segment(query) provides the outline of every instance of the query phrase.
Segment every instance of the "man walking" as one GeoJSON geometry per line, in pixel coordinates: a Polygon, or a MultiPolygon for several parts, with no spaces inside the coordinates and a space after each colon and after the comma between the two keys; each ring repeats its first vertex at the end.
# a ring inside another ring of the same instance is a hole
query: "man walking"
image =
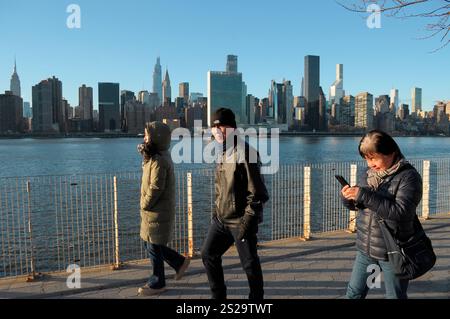
{"type": "Polygon", "coordinates": [[[263,205],[269,198],[261,171],[261,164],[258,152],[236,134],[236,123],[234,114],[230,109],[222,108],[215,112],[213,116],[212,132],[216,141],[223,146],[222,152],[219,156],[215,174],[215,211],[207,237],[202,249],[202,258],[208,277],[213,299],[226,299],[227,295],[222,264],[222,255],[235,243],[240,258],[241,264],[247,276],[250,289],[249,299],[263,299],[264,292],[263,287],[263,277],[259,258],[257,252],[257,240],[258,224],[262,222],[263,212],[263,205]]]}

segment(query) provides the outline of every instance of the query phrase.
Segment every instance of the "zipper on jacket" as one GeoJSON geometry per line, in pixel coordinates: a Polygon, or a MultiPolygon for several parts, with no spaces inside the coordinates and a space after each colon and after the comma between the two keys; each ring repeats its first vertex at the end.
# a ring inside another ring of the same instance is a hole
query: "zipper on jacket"
{"type": "Polygon", "coordinates": [[[371,227],[373,216],[372,212],[370,215],[368,230],[368,237],[367,254],[370,258],[371,256],[370,252],[371,240],[371,227]]]}

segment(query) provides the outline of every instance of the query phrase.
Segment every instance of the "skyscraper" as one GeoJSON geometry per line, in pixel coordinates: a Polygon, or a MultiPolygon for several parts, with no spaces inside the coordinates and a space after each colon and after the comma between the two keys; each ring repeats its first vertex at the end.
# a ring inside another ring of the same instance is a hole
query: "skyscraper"
{"type": "Polygon", "coordinates": [[[119,83],[103,83],[99,82],[98,85],[99,124],[99,128],[100,132],[108,131],[107,132],[119,130],[121,128],[120,117],[119,90],[119,83]]]}
{"type": "Polygon", "coordinates": [[[15,60],[13,73],[10,81],[10,90],[14,96],[15,95],[21,97],[21,88],[20,81],[19,77],[17,73],[16,61],[15,60]]]}
{"type": "Polygon", "coordinates": [[[355,127],[370,130],[373,128],[373,119],[374,115],[373,102],[373,95],[367,92],[359,93],[355,98],[355,127]]]}
{"type": "Polygon", "coordinates": [[[143,90],[138,93],[138,97],[137,100],[143,104],[147,104],[147,106],[150,102],[150,96],[148,91],[144,90],[143,90]]]}
{"type": "Polygon", "coordinates": [[[32,127],[33,132],[50,133],[61,132],[66,132],[68,115],[67,114],[63,104],[62,87],[62,83],[58,78],[54,77],[42,81],[38,84],[32,87],[32,110],[33,112],[32,127]]]}
{"type": "Polygon", "coordinates": [[[160,57],[158,57],[156,63],[154,67],[153,76],[153,93],[157,93],[158,95],[159,101],[161,104],[163,100],[162,87],[162,71],[160,61],[160,57]]]}
{"type": "Polygon", "coordinates": [[[319,107],[318,105],[319,113],[319,117],[318,130],[321,131],[327,131],[328,116],[327,109],[327,101],[321,86],[319,88],[319,103],[318,101],[319,107]]]}
{"type": "MultiPolygon", "coordinates": [[[[207,112],[207,125],[211,126],[211,118],[213,113],[218,109],[222,107],[230,108],[235,114],[237,123],[245,123],[246,119],[245,112],[245,95],[243,95],[244,91],[244,84],[242,80],[242,73],[236,72],[207,71],[207,101],[208,105],[207,112]]],[[[237,56],[235,62],[237,68],[237,56]]]]}
{"type": "Polygon", "coordinates": [[[273,111],[273,115],[275,123],[279,124],[283,124],[292,125],[293,121],[293,103],[294,105],[293,89],[290,81],[283,81],[283,83],[277,83],[272,79],[271,87],[269,91],[269,106],[273,111]]]}
{"type": "Polygon", "coordinates": [[[392,113],[396,114],[399,104],[399,93],[398,89],[394,89],[393,87],[390,92],[390,108],[392,113]]]}
{"type": "Polygon", "coordinates": [[[282,106],[283,92],[282,88],[282,84],[278,83],[274,80],[271,81],[271,86],[269,90],[269,96],[268,94],[269,103],[269,107],[273,116],[275,123],[282,123],[283,117],[280,118],[280,109],[282,106]]]}
{"type": "Polygon", "coordinates": [[[62,103],[62,107],[64,111],[67,116],[68,119],[73,119],[75,114],[74,113],[74,109],[67,100],[63,98],[62,103]]]}
{"type": "Polygon", "coordinates": [[[93,88],[91,87],[87,87],[84,83],[79,89],[79,100],[80,116],[81,120],[93,120],[93,88]]]}
{"type": "Polygon", "coordinates": [[[335,104],[340,104],[340,100],[345,96],[345,92],[343,88],[343,64],[337,64],[336,67],[336,78],[335,82],[331,85],[330,89],[329,98],[330,104],[337,103],[335,104]]]}
{"type": "Polygon", "coordinates": [[[238,60],[237,62],[238,57],[235,55],[228,55],[227,57],[226,72],[237,73],[238,67],[238,60]]]}
{"type": "Polygon", "coordinates": [[[199,99],[203,97],[203,93],[193,92],[191,93],[190,94],[189,100],[191,104],[198,101],[199,99]]]}
{"type": "Polygon", "coordinates": [[[180,116],[184,116],[184,108],[185,104],[184,99],[183,97],[176,97],[174,101],[175,105],[175,107],[180,115],[180,116]]]}
{"type": "Polygon", "coordinates": [[[433,111],[433,115],[435,122],[435,124],[438,124],[442,129],[442,124],[447,124],[448,126],[448,121],[447,106],[445,102],[443,101],[437,101],[437,102],[434,106],[433,111]]]}
{"type": "Polygon", "coordinates": [[[23,101],[21,97],[14,94],[10,91],[6,91],[5,94],[0,94],[0,132],[2,133],[11,132],[9,133],[17,132],[21,132],[22,130],[23,105],[23,101]]]}
{"type": "Polygon", "coordinates": [[[302,77],[301,84],[300,93],[301,91],[300,96],[302,96],[304,97],[305,96],[304,83],[304,77],[302,77]]]}
{"type": "Polygon", "coordinates": [[[194,102],[193,104],[186,108],[185,109],[185,119],[186,127],[190,129],[194,128],[195,121],[202,121],[202,126],[206,125],[205,124],[203,119],[204,117],[204,113],[206,113],[206,107],[203,107],[200,103],[194,102]]]}
{"type": "Polygon", "coordinates": [[[412,97],[411,113],[414,114],[416,114],[422,110],[422,90],[421,88],[413,87],[411,91],[412,97]]]}
{"type": "Polygon", "coordinates": [[[341,107],[340,105],[336,103],[332,103],[331,105],[330,112],[329,124],[331,125],[335,125],[339,123],[339,118],[341,111],[341,107]]]}
{"type": "Polygon", "coordinates": [[[183,97],[185,105],[186,103],[186,106],[189,102],[189,83],[187,82],[183,82],[179,84],[179,97],[183,97]]]}
{"type": "Polygon", "coordinates": [[[23,117],[28,118],[32,118],[32,113],[31,106],[30,102],[23,102],[23,117]]]}
{"type": "Polygon", "coordinates": [[[291,82],[292,81],[284,81],[283,84],[283,91],[284,107],[286,123],[289,127],[293,125],[293,106],[294,102],[293,89],[291,82]]]}
{"type": "Polygon", "coordinates": [[[374,124],[376,128],[389,133],[393,131],[395,127],[394,119],[395,119],[394,113],[390,110],[390,97],[387,95],[381,95],[375,99],[375,114],[374,124]]]}
{"type": "Polygon", "coordinates": [[[306,123],[309,127],[310,130],[320,130],[321,124],[320,126],[319,109],[320,83],[320,56],[305,55],[304,69],[305,79],[304,84],[305,96],[307,104],[306,109],[305,115],[306,119],[306,123]]]}
{"type": "Polygon", "coordinates": [[[246,98],[246,114],[247,120],[248,118],[247,124],[254,125],[255,123],[255,98],[253,95],[249,94],[248,94],[246,98]]]}
{"type": "MultiPolygon", "coordinates": [[[[125,108],[126,102],[136,100],[134,92],[126,90],[122,90],[121,92],[120,99],[120,104],[121,124],[121,129],[122,131],[126,131],[127,130],[126,125],[126,121],[125,116],[126,110],[125,108]]],[[[155,94],[157,93],[152,93],[155,94]]]]}
{"type": "Polygon", "coordinates": [[[168,103],[169,105],[171,101],[171,87],[169,74],[167,69],[166,71],[164,80],[162,84],[162,94],[163,98],[162,103],[164,104],[168,103]]]}
{"type": "Polygon", "coordinates": [[[398,113],[398,117],[403,121],[407,119],[409,116],[409,105],[407,104],[401,104],[399,107],[398,113]]]}
{"type": "Polygon", "coordinates": [[[341,107],[341,118],[339,119],[339,123],[343,125],[354,126],[355,124],[355,98],[351,95],[345,95],[343,99],[343,104],[341,107]]]}
{"type": "Polygon", "coordinates": [[[242,116],[241,119],[241,123],[248,123],[248,119],[246,111],[246,102],[247,90],[247,86],[245,82],[243,80],[242,82],[242,101],[241,105],[242,107],[241,112],[242,116]]]}
{"type": "Polygon", "coordinates": [[[293,106],[296,107],[301,107],[305,108],[306,104],[306,102],[304,96],[295,96],[293,102],[293,106]]]}
{"type": "Polygon", "coordinates": [[[156,109],[159,105],[159,99],[157,93],[150,93],[149,96],[149,106],[152,110],[156,109]]]}
{"type": "Polygon", "coordinates": [[[151,121],[151,110],[148,104],[143,103],[134,99],[129,100],[125,103],[124,110],[124,119],[125,123],[124,127],[127,132],[136,134],[144,132],[146,122],[151,121]]]}
{"type": "Polygon", "coordinates": [[[348,127],[353,126],[354,122],[354,118],[351,115],[351,106],[348,104],[344,104],[340,106],[340,109],[338,121],[340,125],[343,125],[348,127]]]}

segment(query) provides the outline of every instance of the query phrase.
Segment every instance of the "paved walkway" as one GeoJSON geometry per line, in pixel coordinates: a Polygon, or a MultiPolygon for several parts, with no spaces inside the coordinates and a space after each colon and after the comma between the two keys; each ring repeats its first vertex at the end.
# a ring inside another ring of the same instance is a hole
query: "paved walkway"
{"type": "MultiPolygon", "coordinates": [[[[311,241],[290,240],[266,243],[262,244],[259,251],[265,282],[265,298],[295,298],[344,298],[355,254],[355,234],[339,232],[314,236],[311,241]]],[[[107,268],[92,270],[82,270],[81,289],[68,289],[66,285],[67,273],[46,275],[38,281],[27,283],[23,280],[0,280],[0,298],[145,298],[137,296],[137,288],[145,283],[150,271],[149,263],[145,261],[126,265],[124,269],[115,272],[107,268]]],[[[424,227],[432,240],[438,259],[434,268],[424,276],[410,283],[409,298],[450,298],[450,215],[443,215],[424,222],[424,227]]],[[[210,299],[208,282],[200,258],[194,258],[184,278],[178,282],[173,280],[174,271],[166,265],[167,286],[168,290],[162,294],[146,298],[197,299],[210,299]]],[[[248,296],[248,288],[246,278],[240,265],[235,249],[230,249],[223,259],[229,298],[242,299],[248,296]]],[[[384,298],[384,284],[381,288],[370,290],[368,298],[384,298]]]]}

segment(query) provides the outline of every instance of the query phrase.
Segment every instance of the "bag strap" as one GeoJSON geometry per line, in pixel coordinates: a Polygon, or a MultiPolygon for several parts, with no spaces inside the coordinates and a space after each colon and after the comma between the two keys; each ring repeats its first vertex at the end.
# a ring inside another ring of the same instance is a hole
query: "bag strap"
{"type": "Polygon", "coordinates": [[[400,250],[398,243],[400,243],[399,242],[387,226],[384,219],[380,217],[376,214],[376,218],[379,224],[383,239],[384,239],[386,247],[388,251],[388,253],[399,252],[400,250]]]}
{"type": "MultiPolygon", "coordinates": [[[[385,179],[382,184],[389,182],[397,175],[401,172],[405,170],[411,169],[415,169],[414,168],[410,163],[408,163],[403,166],[394,174],[385,179]]],[[[385,223],[384,219],[382,218],[377,214],[375,214],[379,222],[383,222],[385,227],[386,227],[389,229],[385,223]]],[[[418,219],[417,214],[415,214],[415,220],[413,221],[415,224],[418,223],[420,224],[420,222],[418,219]]],[[[397,190],[397,188],[395,192],[396,194],[397,190]]],[[[397,187],[399,186],[398,184],[397,187]]],[[[420,226],[421,228],[421,225],[420,226]]]]}

